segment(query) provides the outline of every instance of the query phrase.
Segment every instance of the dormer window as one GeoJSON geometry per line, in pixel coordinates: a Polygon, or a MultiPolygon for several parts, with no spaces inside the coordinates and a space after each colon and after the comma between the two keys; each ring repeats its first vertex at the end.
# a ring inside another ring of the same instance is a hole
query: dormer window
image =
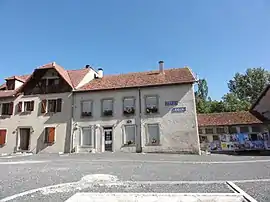
{"type": "Polygon", "coordinates": [[[11,79],[6,81],[7,90],[14,90],[15,88],[15,79],[11,79]]]}

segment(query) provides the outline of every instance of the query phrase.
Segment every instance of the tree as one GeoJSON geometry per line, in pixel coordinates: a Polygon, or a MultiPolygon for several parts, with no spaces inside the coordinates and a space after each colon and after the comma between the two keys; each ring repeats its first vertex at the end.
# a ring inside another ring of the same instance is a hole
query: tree
{"type": "Polygon", "coordinates": [[[247,111],[250,107],[250,103],[249,102],[245,100],[241,100],[237,98],[237,96],[233,93],[226,93],[222,98],[224,109],[224,111],[229,112],[243,111],[247,111]]]}
{"type": "Polygon", "coordinates": [[[257,68],[248,68],[244,74],[238,73],[236,73],[232,80],[230,80],[228,84],[229,92],[233,94],[238,99],[242,101],[246,101],[250,103],[254,103],[257,99],[259,95],[265,87],[270,81],[270,73],[266,70],[261,67],[257,68]]]}
{"type": "Polygon", "coordinates": [[[207,100],[208,92],[208,88],[207,81],[205,79],[201,79],[198,81],[198,85],[196,93],[195,91],[196,108],[198,113],[208,113],[209,111],[209,105],[208,107],[209,102],[207,100]]]}

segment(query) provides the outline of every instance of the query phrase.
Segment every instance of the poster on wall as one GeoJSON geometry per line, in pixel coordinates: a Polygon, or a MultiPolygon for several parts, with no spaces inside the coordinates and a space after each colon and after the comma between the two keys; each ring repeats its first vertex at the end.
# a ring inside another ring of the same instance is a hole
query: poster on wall
{"type": "Polygon", "coordinates": [[[270,150],[270,134],[266,132],[267,133],[263,133],[264,143],[265,149],[270,150]]]}

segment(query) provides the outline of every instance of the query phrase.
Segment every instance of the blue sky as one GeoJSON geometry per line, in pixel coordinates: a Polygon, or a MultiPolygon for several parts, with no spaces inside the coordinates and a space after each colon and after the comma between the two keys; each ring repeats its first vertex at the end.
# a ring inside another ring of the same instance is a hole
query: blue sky
{"type": "Polygon", "coordinates": [[[49,62],[54,61],[68,69],[80,68],[87,64],[104,68],[104,74],[122,73],[157,69],[157,63],[160,59],[165,61],[165,67],[181,67],[187,65],[201,78],[207,78],[210,96],[214,99],[218,99],[228,91],[227,84],[228,80],[232,78],[235,72],[244,72],[246,68],[261,66],[270,69],[270,1],[266,0],[185,0],[138,0],[134,1],[120,0],[72,0],[55,0],[38,1],[0,0],[0,56],[1,82],[7,76],[31,73],[36,67],[49,62]]]}

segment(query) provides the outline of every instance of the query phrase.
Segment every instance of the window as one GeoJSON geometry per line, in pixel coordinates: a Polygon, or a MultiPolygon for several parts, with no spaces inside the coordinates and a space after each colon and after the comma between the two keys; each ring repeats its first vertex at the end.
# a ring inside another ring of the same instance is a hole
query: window
{"type": "Polygon", "coordinates": [[[93,141],[92,140],[92,128],[90,127],[82,127],[81,130],[81,134],[80,145],[83,146],[92,146],[93,141]]]}
{"type": "Polygon", "coordinates": [[[29,112],[30,111],[34,111],[34,101],[27,101],[25,102],[24,103],[24,111],[29,112]]]}
{"type": "Polygon", "coordinates": [[[45,130],[45,143],[51,144],[55,142],[55,127],[46,127],[45,130]]]}
{"type": "Polygon", "coordinates": [[[82,101],[81,104],[81,117],[91,117],[92,115],[92,101],[82,101]]]}
{"type": "Polygon", "coordinates": [[[203,132],[202,128],[199,128],[198,130],[199,134],[203,134],[203,132]]]}
{"type": "Polygon", "coordinates": [[[124,98],[123,103],[123,114],[126,115],[131,115],[135,113],[135,99],[133,98],[124,98]]]}
{"type": "Polygon", "coordinates": [[[217,135],[218,134],[222,134],[226,133],[225,128],[223,127],[217,127],[216,130],[217,135]]]}
{"type": "Polygon", "coordinates": [[[217,135],[213,135],[213,141],[219,141],[219,136],[217,135]]]}
{"type": "Polygon", "coordinates": [[[62,104],[62,99],[52,99],[48,100],[42,100],[41,105],[41,113],[52,112],[56,113],[57,112],[61,112],[62,104]]]}
{"type": "Polygon", "coordinates": [[[207,136],[202,136],[200,135],[199,137],[200,143],[207,143],[208,141],[207,136]]]}
{"type": "Polygon", "coordinates": [[[136,129],[136,125],[125,125],[124,129],[125,129],[124,145],[134,145],[135,143],[136,129]]]}
{"type": "Polygon", "coordinates": [[[229,129],[229,134],[236,134],[237,132],[237,128],[233,126],[230,126],[229,129]]]}
{"type": "Polygon", "coordinates": [[[249,136],[251,137],[249,138],[251,142],[252,141],[257,141],[258,139],[258,135],[256,134],[250,134],[249,136]]]}
{"type": "Polygon", "coordinates": [[[205,134],[213,134],[214,132],[213,133],[213,128],[205,128],[205,134]]]}
{"type": "Polygon", "coordinates": [[[102,115],[105,116],[112,116],[113,114],[113,100],[111,99],[106,99],[102,100],[102,115]]]}
{"type": "Polygon", "coordinates": [[[240,127],[240,133],[249,133],[249,127],[247,126],[244,126],[240,127]]]}
{"type": "Polygon", "coordinates": [[[5,129],[0,129],[0,146],[1,146],[5,145],[6,141],[6,136],[7,130],[5,129]]]}
{"type": "Polygon", "coordinates": [[[2,107],[2,115],[12,115],[13,113],[13,102],[9,103],[3,103],[1,107],[2,107]]]}
{"type": "Polygon", "coordinates": [[[160,144],[160,137],[159,124],[148,124],[147,126],[148,134],[147,132],[148,136],[148,145],[156,145],[160,144]]]}
{"type": "Polygon", "coordinates": [[[146,109],[145,109],[147,114],[156,113],[158,113],[158,96],[146,96],[145,101],[146,109]]]}
{"type": "Polygon", "coordinates": [[[255,132],[260,133],[261,131],[261,130],[260,126],[252,126],[252,132],[255,132]]]}

